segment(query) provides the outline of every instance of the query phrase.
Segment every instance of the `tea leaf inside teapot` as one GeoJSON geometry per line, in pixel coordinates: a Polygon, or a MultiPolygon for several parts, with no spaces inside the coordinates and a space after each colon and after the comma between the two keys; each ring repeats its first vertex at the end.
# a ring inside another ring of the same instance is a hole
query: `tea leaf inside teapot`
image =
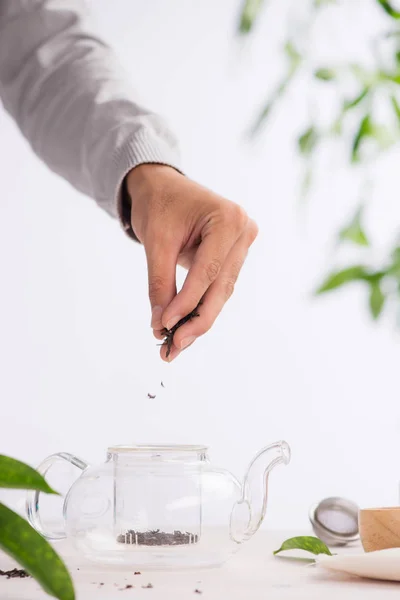
{"type": "Polygon", "coordinates": [[[311,553],[315,555],[321,554],[332,555],[331,551],[329,549],[324,542],[318,538],[313,536],[298,536],[290,538],[283,542],[280,548],[272,553],[276,555],[281,552],[297,549],[303,550],[311,553]]]}

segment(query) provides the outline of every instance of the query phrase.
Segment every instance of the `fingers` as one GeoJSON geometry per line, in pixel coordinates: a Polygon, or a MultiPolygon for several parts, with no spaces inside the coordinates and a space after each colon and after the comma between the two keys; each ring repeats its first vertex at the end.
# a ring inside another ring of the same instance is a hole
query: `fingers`
{"type": "MultiPolygon", "coordinates": [[[[162,346],[160,351],[160,355],[162,359],[166,362],[171,362],[180,354],[181,354],[182,350],[173,345],[171,348],[170,353],[168,357],[166,355],[167,351],[167,347],[166,346],[162,346]]],[[[187,345],[185,349],[189,347],[193,342],[187,345]]]]}
{"type": "Polygon", "coordinates": [[[161,330],[163,326],[161,320],[164,309],[168,306],[176,294],[176,267],[178,255],[178,249],[174,245],[162,243],[153,243],[146,249],[146,253],[148,268],[148,277],[149,295],[152,311],[151,327],[155,330],[161,330]]]}
{"type": "Polygon", "coordinates": [[[171,329],[179,320],[188,314],[196,307],[207,291],[218,278],[229,254],[246,227],[248,222],[248,217],[241,208],[233,204],[229,216],[224,216],[224,220],[216,226],[211,227],[209,232],[206,226],[202,240],[194,257],[192,264],[182,288],[164,312],[162,322],[167,329],[171,329]]]}
{"type": "Polygon", "coordinates": [[[229,253],[216,279],[209,287],[203,298],[203,302],[199,309],[200,316],[186,323],[182,327],[178,328],[174,336],[173,345],[168,360],[166,357],[166,348],[161,348],[161,357],[165,360],[171,361],[184,349],[193,343],[197,337],[201,336],[209,330],[215,321],[221,310],[232,294],[241,269],[246,258],[249,248],[254,241],[258,232],[256,224],[250,220],[245,230],[229,253]]]}

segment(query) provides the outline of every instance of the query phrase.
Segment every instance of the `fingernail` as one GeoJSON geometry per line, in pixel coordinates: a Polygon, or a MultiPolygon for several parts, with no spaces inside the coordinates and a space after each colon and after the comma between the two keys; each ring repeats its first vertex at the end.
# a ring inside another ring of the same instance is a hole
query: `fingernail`
{"type": "Polygon", "coordinates": [[[167,324],[166,328],[169,330],[171,330],[182,318],[183,317],[179,315],[170,319],[167,324]]]}
{"type": "Polygon", "coordinates": [[[160,329],[162,328],[161,319],[162,313],[163,311],[161,306],[154,306],[152,310],[151,327],[154,329],[160,329]]]}
{"type": "Polygon", "coordinates": [[[171,350],[170,354],[166,360],[170,363],[171,362],[180,354],[180,350],[178,348],[174,347],[171,350]]]}
{"type": "Polygon", "coordinates": [[[190,336],[185,338],[181,341],[180,348],[182,350],[189,346],[191,344],[196,340],[196,336],[190,336]]]}

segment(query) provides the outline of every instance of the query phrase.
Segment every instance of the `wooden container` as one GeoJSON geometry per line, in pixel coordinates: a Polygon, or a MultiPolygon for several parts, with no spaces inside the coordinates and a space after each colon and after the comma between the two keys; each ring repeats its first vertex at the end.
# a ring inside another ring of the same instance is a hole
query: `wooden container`
{"type": "Polygon", "coordinates": [[[399,507],[387,508],[361,509],[359,513],[359,530],[363,548],[367,552],[392,548],[400,548],[400,505],[399,507]]]}

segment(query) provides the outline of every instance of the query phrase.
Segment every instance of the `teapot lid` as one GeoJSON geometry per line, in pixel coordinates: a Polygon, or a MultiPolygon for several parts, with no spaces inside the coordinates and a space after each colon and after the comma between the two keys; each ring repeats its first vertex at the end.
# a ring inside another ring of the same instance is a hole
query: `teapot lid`
{"type": "Polygon", "coordinates": [[[329,497],[312,506],[309,513],[309,517],[315,533],[324,542],[333,546],[344,545],[358,540],[359,536],[358,517],[359,507],[353,502],[344,498],[336,497],[329,497]]]}
{"type": "Polygon", "coordinates": [[[203,452],[209,449],[207,446],[199,445],[190,445],[168,444],[146,444],[142,445],[130,444],[125,445],[117,445],[109,447],[107,451],[112,452],[151,452],[155,451],[160,452],[171,452],[169,451],[178,452],[203,452]]]}

